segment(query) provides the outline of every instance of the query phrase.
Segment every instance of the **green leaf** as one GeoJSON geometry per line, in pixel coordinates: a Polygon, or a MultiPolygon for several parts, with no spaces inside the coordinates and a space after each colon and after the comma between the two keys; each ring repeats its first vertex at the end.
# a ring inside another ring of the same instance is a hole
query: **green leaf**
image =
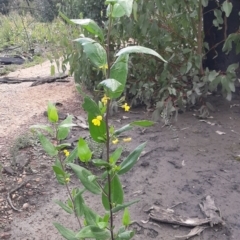
{"type": "Polygon", "coordinates": [[[119,204],[111,210],[113,211],[111,212],[115,213],[122,210],[131,205],[135,203],[139,202],[139,200],[134,200],[136,201],[128,202],[130,203],[119,204]]]}
{"type": "Polygon", "coordinates": [[[149,48],[144,47],[140,46],[129,46],[127,47],[122,49],[115,55],[118,56],[119,56],[123,54],[137,53],[141,53],[148,54],[155,56],[162,60],[163,62],[167,62],[167,61],[163,59],[161,55],[160,55],[155,51],[149,48]]]}
{"type": "MultiPolygon", "coordinates": [[[[132,12],[133,2],[133,0],[118,0],[117,3],[118,4],[121,6],[125,13],[125,16],[126,14],[129,18],[132,12]]],[[[115,3],[114,7],[116,5],[115,3]]]]}
{"type": "Polygon", "coordinates": [[[133,6],[133,12],[134,20],[137,21],[137,16],[138,18],[137,13],[138,9],[138,5],[136,1],[134,1],[133,6]]]}
{"type": "Polygon", "coordinates": [[[114,135],[117,136],[126,131],[128,131],[132,129],[134,127],[129,124],[128,124],[124,126],[114,132],[114,135]]]}
{"type": "Polygon", "coordinates": [[[104,167],[108,169],[112,168],[111,167],[111,165],[107,162],[105,160],[99,159],[93,159],[92,161],[95,166],[100,167],[104,167]]]}
{"type": "MultiPolygon", "coordinates": [[[[121,183],[117,174],[113,178],[111,175],[111,197],[112,205],[115,206],[119,204],[122,204],[123,202],[124,195],[121,183]]],[[[102,195],[102,203],[105,209],[108,210],[110,209],[109,200],[108,202],[108,198],[103,192],[102,195]]],[[[109,186],[108,182],[107,182],[104,187],[104,191],[108,196],[109,192],[109,186]]]]}
{"type": "Polygon", "coordinates": [[[126,158],[120,165],[121,168],[120,169],[118,173],[120,175],[125,173],[129,171],[134,165],[138,160],[139,157],[142,151],[146,145],[146,142],[143,143],[137,147],[134,151],[129,154],[126,158]]]}
{"type": "Polygon", "coordinates": [[[56,146],[56,148],[58,151],[63,149],[64,148],[69,147],[72,145],[69,143],[62,143],[64,144],[60,144],[56,146]]]}
{"type": "Polygon", "coordinates": [[[86,112],[91,113],[97,115],[101,115],[101,113],[98,106],[96,102],[89,97],[86,97],[85,96],[84,101],[82,105],[83,108],[86,112]]]}
{"type": "MultiPolygon", "coordinates": [[[[111,16],[114,18],[119,18],[125,15],[125,11],[122,6],[118,3],[115,3],[113,7],[111,16]]],[[[107,15],[110,16],[110,5],[107,9],[107,15]]]]}
{"type": "Polygon", "coordinates": [[[212,72],[211,70],[208,76],[208,80],[211,82],[220,74],[214,70],[212,72]]]}
{"type": "Polygon", "coordinates": [[[79,159],[83,162],[89,162],[91,160],[92,154],[91,150],[89,149],[88,145],[84,139],[82,138],[80,138],[78,142],[78,155],[79,159]]]}
{"type": "Polygon", "coordinates": [[[102,68],[107,65],[107,55],[105,50],[100,44],[93,40],[88,38],[80,38],[75,40],[73,40],[79,43],[83,46],[84,52],[85,52],[87,56],[94,65],[99,68],[102,68]]]}
{"type": "Polygon", "coordinates": [[[131,123],[129,124],[131,125],[136,126],[147,127],[152,126],[156,123],[155,122],[146,120],[141,120],[139,121],[135,121],[131,123]]]}
{"type": "Polygon", "coordinates": [[[101,86],[105,88],[108,94],[108,95],[111,99],[120,97],[124,89],[121,83],[114,79],[106,79],[102,81],[101,81],[98,86],[101,86]]]}
{"type": "Polygon", "coordinates": [[[131,239],[134,235],[134,232],[132,231],[126,231],[124,232],[123,232],[119,234],[118,233],[118,238],[121,239],[127,240],[131,239]]]}
{"type": "Polygon", "coordinates": [[[43,148],[48,155],[52,156],[56,156],[58,153],[58,152],[55,147],[50,141],[50,140],[45,137],[42,133],[38,132],[37,135],[38,133],[38,137],[43,148]]]}
{"type": "Polygon", "coordinates": [[[73,23],[78,24],[80,25],[90,33],[94,34],[94,36],[98,36],[101,41],[103,41],[104,37],[102,29],[100,28],[96,22],[91,19],[71,19],[71,20],[73,23]]]}
{"type": "Polygon", "coordinates": [[[51,65],[50,74],[52,76],[56,75],[55,74],[55,66],[53,65],[51,65]]]}
{"type": "Polygon", "coordinates": [[[44,125],[33,125],[29,128],[32,129],[40,129],[46,131],[52,135],[53,135],[53,130],[50,126],[44,125]]]}
{"type": "Polygon", "coordinates": [[[225,0],[222,6],[222,8],[226,15],[226,17],[230,17],[229,16],[232,11],[233,6],[231,2],[227,0],[225,0]]]}
{"type": "Polygon", "coordinates": [[[111,164],[115,164],[120,157],[122,153],[123,149],[124,148],[120,147],[116,149],[110,156],[110,162],[111,164]]]}
{"type": "Polygon", "coordinates": [[[72,230],[66,228],[58,223],[53,223],[53,224],[57,229],[58,231],[65,239],[70,240],[77,240],[79,239],[76,235],[72,230]]]}
{"type": "Polygon", "coordinates": [[[74,213],[73,209],[69,207],[69,206],[58,200],[53,201],[57,204],[64,210],[68,213],[70,214],[74,213]]]}
{"type": "Polygon", "coordinates": [[[125,227],[129,226],[129,225],[131,222],[130,218],[130,214],[128,210],[128,208],[125,208],[123,215],[122,222],[125,227]]]}
{"type": "Polygon", "coordinates": [[[52,166],[54,172],[58,181],[61,185],[65,185],[66,182],[65,181],[66,175],[64,171],[63,171],[61,167],[54,165],[56,166],[52,166]]]}
{"type": "Polygon", "coordinates": [[[85,220],[87,224],[88,225],[97,226],[98,221],[100,218],[101,217],[97,214],[95,212],[85,205],[84,204],[84,208],[83,208],[85,220]]]}
{"type": "Polygon", "coordinates": [[[70,152],[69,156],[65,159],[65,163],[70,163],[74,162],[74,161],[77,157],[78,151],[78,147],[76,146],[73,151],[70,152]]]}
{"type": "Polygon", "coordinates": [[[116,79],[119,83],[123,84],[119,87],[123,88],[120,90],[123,91],[125,87],[126,83],[126,81],[128,73],[128,64],[129,56],[128,54],[124,54],[119,56],[111,67],[110,72],[110,78],[112,79],[116,79]]]}
{"type": "Polygon", "coordinates": [[[74,198],[74,203],[75,211],[78,217],[79,216],[83,216],[84,212],[85,205],[84,200],[82,196],[82,193],[85,191],[83,190],[84,191],[79,191],[74,198]]]}
{"type": "Polygon", "coordinates": [[[97,115],[95,114],[89,113],[88,115],[88,119],[89,129],[91,136],[94,141],[102,143],[105,138],[106,132],[106,124],[104,120],[103,120],[100,122],[100,126],[95,126],[92,122],[93,119],[95,119],[97,115]]]}
{"type": "Polygon", "coordinates": [[[75,24],[65,15],[65,14],[60,11],[59,10],[59,14],[61,18],[65,21],[66,21],[66,23],[73,25],[75,24]]]}
{"type": "Polygon", "coordinates": [[[66,138],[67,137],[69,133],[71,128],[72,120],[73,116],[69,115],[68,117],[59,124],[57,131],[57,138],[58,140],[62,140],[66,138]]]}
{"type": "Polygon", "coordinates": [[[90,176],[94,175],[89,171],[86,169],[78,165],[71,163],[67,164],[70,166],[77,176],[78,178],[86,189],[95,194],[99,194],[101,193],[101,189],[98,185],[96,181],[97,180],[91,181],[89,180],[89,176],[90,176]]]}
{"type": "Polygon", "coordinates": [[[48,104],[47,114],[48,112],[48,120],[51,122],[56,123],[58,120],[58,113],[56,108],[55,105],[50,102],[48,104]]]}
{"type": "Polygon", "coordinates": [[[79,233],[78,232],[76,236],[78,239],[83,238],[94,238],[98,240],[103,240],[110,239],[111,233],[110,235],[110,231],[106,229],[102,229],[96,226],[87,226],[83,228],[82,228],[79,233]]]}

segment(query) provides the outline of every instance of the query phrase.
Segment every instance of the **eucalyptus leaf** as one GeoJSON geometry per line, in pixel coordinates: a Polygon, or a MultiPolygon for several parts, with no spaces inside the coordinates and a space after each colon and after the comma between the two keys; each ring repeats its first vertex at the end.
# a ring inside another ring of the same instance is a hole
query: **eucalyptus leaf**
{"type": "Polygon", "coordinates": [[[79,24],[80,25],[90,33],[94,34],[94,36],[98,36],[101,41],[103,41],[104,37],[103,32],[102,30],[94,20],[90,19],[71,19],[71,23],[72,22],[76,24],[79,24]]]}
{"type": "Polygon", "coordinates": [[[116,55],[117,56],[119,56],[123,54],[140,53],[149,54],[155,56],[160,59],[164,62],[168,62],[164,59],[163,59],[161,55],[160,55],[155,51],[149,48],[141,46],[130,46],[126,47],[120,50],[116,55]]]}

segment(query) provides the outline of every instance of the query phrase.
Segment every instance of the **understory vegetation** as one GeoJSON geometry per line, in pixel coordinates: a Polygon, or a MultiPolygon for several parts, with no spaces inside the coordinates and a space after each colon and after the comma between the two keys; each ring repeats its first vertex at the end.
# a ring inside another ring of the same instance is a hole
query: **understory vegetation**
{"type": "MultiPolygon", "coordinates": [[[[164,113],[169,116],[197,104],[201,109],[199,116],[204,113],[202,117],[207,117],[209,109],[214,109],[206,99],[207,95],[220,89],[225,97],[230,100],[235,89],[236,77],[236,69],[238,69],[238,62],[232,62],[225,71],[214,69],[208,69],[204,61],[209,51],[214,50],[216,57],[219,53],[214,49],[210,47],[208,42],[204,42],[203,25],[204,16],[203,9],[214,0],[209,0],[191,2],[186,0],[180,2],[176,0],[162,1],[158,0],[150,1],[133,1],[133,11],[130,17],[116,18],[113,23],[114,27],[110,37],[111,41],[110,50],[112,56],[123,47],[128,45],[140,45],[154,49],[166,59],[167,63],[162,62],[155,58],[139,54],[129,57],[129,71],[127,83],[124,94],[132,106],[143,105],[155,109],[153,116],[156,121],[164,113]]],[[[41,1],[16,1],[4,5],[1,16],[0,49],[7,51],[15,46],[17,52],[23,52],[27,55],[34,52],[34,56],[41,55],[57,62],[58,70],[65,69],[66,64],[70,63],[70,73],[73,74],[76,82],[84,85],[90,90],[97,94],[96,86],[102,79],[102,73],[93,66],[84,52],[82,47],[71,40],[81,35],[90,36],[84,29],[71,23],[69,19],[91,18],[97,22],[106,34],[109,22],[106,17],[107,8],[103,1],[83,1],[70,0],[66,1],[56,0],[43,0],[41,1]],[[62,56],[64,60],[61,67],[59,60],[62,56]]],[[[220,1],[217,7],[210,11],[214,14],[212,26],[220,30],[226,26],[226,19],[231,16],[232,8],[232,3],[227,1],[220,1]]],[[[225,37],[224,41],[214,43],[214,47],[220,45],[226,54],[233,49],[239,51],[239,35],[237,31],[225,37]]],[[[52,74],[56,71],[52,69],[52,74]]]]}

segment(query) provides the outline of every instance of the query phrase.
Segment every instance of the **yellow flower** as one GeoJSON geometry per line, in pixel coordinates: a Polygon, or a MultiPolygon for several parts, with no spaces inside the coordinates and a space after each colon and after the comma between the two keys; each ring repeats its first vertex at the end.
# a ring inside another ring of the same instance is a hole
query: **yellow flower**
{"type": "Polygon", "coordinates": [[[123,141],[125,142],[129,142],[133,139],[130,137],[126,138],[123,138],[123,141]]]}
{"type": "Polygon", "coordinates": [[[104,64],[106,65],[99,66],[99,69],[106,69],[104,70],[108,69],[108,64],[104,64]]]}
{"type": "Polygon", "coordinates": [[[113,140],[112,141],[113,144],[117,144],[119,140],[117,138],[113,140]]]}
{"type": "Polygon", "coordinates": [[[131,106],[126,105],[128,104],[126,103],[120,107],[124,108],[125,111],[129,111],[130,107],[131,106]]]}
{"type": "Polygon", "coordinates": [[[105,106],[107,103],[107,102],[110,98],[105,95],[104,96],[101,100],[101,101],[105,106]]]}
{"type": "Polygon", "coordinates": [[[67,183],[71,182],[70,181],[70,178],[66,178],[65,181],[67,183]]]}
{"type": "Polygon", "coordinates": [[[69,152],[69,151],[65,149],[64,151],[63,151],[66,157],[68,157],[70,153],[69,152]]]}
{"type": "Polygon", "coordinates": [[[92,123],[96,126],[100,126],[102,120],[102,116],[100,115],[99,114],[96,118],[92,119],[92,123]]]}

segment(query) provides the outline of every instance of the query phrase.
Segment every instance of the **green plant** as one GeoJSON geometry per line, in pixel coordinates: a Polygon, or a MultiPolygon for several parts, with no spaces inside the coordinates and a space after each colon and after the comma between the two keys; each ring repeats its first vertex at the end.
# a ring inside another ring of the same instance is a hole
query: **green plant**
{"type": "MultiPolygon", "coordinates": [[[[120,50],[116,55],[116,59],[111,59],[110,52],[110,35],[115,18],[118,18],[124,15],[131,16],[133,1],[125,0],[107,0],[108,7],[107,9],[109,21],[107,34],[105,40],[103,31],[92,19],[79,19],[70,21],[79,25],[93,35],[95,39],[83,37],[76,39],[75,42],[81,44],[88,59],[95,67],[100,70],[105,78],[97,85],[104,93],[100,101],[96,102],[86,95],[83,104],[83,109],[87,112],[90,136],[95,141],[105,145],[106,149],[106,159],[91,159],[93,154],[86,141],[82,138],[79,139],[77,147],[70,153],[67,149],[70,145],[66,143],[61,144],[61,140],[65,139],[68,135],[72,126],[72,116],[68,116],[63,122],[58,123],[58,115],[56,107],[51,102],[48,106],[48,118],[53,127],[49,126],[34,126],[31,128],[45,130],[49,135],[55,139],[55,144],[37,129],[37,133],[44,150],[51,156],[56,158],[53,168],[56,177],[60,184],[65,185],[70,198],[64,203],[57,200],[57,204],[69,213],[74,213],[78,220],[80,231],[76,233],[55,222],[54,224],[62,236],[68,239],[81,239],[90,238],[100,240],[112,239],[110,240],[131,239],[135,233],[128,229],[130,222],[130,216],[128,207],[137,201],[124,202],[124,194],[122,185],[120,181],[120,176],[128,172],[138,160],[141,153],[147,142],[142,143],[134,150],[119,164],[118,162],[122,153],[122,146],[111,152],[111,144],[117,144],[120,140],[120,134],[131,129],[135,126],[146,127],[152,126],[154,122],[145,120],[135,121],[117,129],[109,124],[110,107],[111,103],[120,97],[124,93],[128,71],[128,64],[129,54],[134,53],[143,53],[152,55],[165,62],[161,55],[149,48],[138,46],[127,47],[120,50]],[[102,204],[106,212],[104,216],[101,216],[92,209],[87,206],[83,196],[86,191],[101,196],[102,204]],[[66,169],[66,165],[70,167],[83,185],[83,189],[74,188],[71,192],[68,184],[70,180],[70,175],[66,169]],[[72,162],[77,156],[81,162],[86,164],[90,161],[98,168],[100,168],[103,172],[101,176],[94,175],[93,173],[85,168],[72,162]],[[122,225],[119,229],[115,229],[114,214],[124,209],[122,221],[122,225]],[[83,223],[80,218],[84,219],[83,223]]],[[[129,111],[130,106],[126,103],[120,105],[125,111],[129,111]]],[[[132,138],[126,138],[122,140],[128,142],[132,138]]]]}

